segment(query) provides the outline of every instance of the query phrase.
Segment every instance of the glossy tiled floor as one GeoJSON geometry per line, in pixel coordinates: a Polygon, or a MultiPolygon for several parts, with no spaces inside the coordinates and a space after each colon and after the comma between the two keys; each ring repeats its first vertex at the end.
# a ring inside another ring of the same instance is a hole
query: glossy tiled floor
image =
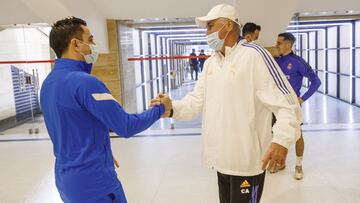
{"type": "MultiPolygon", "coordinates": [[[[304,162],[305,178],[299,182],[292,178],[295,156],[293,147],[290,149],[286,169],[276,174],[267,174],[262,203],[355,203],[360,201],[360,109],[345,103],[317,93],[303,107],[305,124],[303,128],[306,147],[304,162]]],[[[200,135],[201,117],[191,122],[175,122],[175,130],[169,130],[170,119],[159,121],[150,130],[146,131],[131,139],[111,139],[114,154],[120,163],[119,177],[123,184],[129,203],[218,203],[216,172],[208,170],[201,166],[200,151],[200,135]]],[[[32,124],[25,124],[16,128],[5,131],[0,137],[0,203],[54,203],[61,202],[54,184],[53,168],[54,158],[52,152],[52,147],[43,125],[43,121],[39,117],[40,135],[28,135],[27,130],[32,124]]],[[[180,98],[194,86],[190,83],[172,92],[172,98],[180,98]]]]}

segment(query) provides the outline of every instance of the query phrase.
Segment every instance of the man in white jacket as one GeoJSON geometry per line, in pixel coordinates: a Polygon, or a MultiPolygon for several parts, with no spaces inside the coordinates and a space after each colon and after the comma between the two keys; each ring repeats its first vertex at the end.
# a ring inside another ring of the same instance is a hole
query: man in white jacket
{"type": "MultiPolygon", "coordinates": [[[[266,169],[273,169],[279,167],[284,163],[289,146],[295,142],[300,135],[301,112],[297,97],[276,63],[269,53],[262,47],[253,43],[248,43],[244,40],[238,42],[240,31],[240,27],[234,7],[222,4],[212,8],[206,16],[196,18],[196,23],[201,27],[207,27],[207,39],[209,46],[216,51],[212,56],[205,61],[203,73],[196,84],[193,91],[187,94],[182,100],[173,102],[173,108],[170,116],[177,120],[190,120],[201,112],[203,117],[202,124],[203,161],[206,166],[218,172],[219,199],[221,203],[229,203],[248,202],[255,203],[260,201],[263,188],[266,169]],[[273,128],[271,126],[272,112],[276,115],[277,121],[273,128]]],[[[152,101],[153,106],[159,103],[164,99],[170,99],[165,95],[161,95],[152,101]]]]}

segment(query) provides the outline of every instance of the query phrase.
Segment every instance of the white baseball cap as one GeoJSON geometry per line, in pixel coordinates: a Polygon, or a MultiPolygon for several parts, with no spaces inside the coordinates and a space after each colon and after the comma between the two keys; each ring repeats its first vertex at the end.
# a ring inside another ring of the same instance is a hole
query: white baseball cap
{"type": "Polygon", "coordinates": [[[194,18],[197,25],[204,28],[206,27],[208,22],[219,18],[225,18],[229,19],[238,24],[241,26],[237,16],[238,16],[234,7],[230,5],[224,4],[221,4],[214,6],[208,13],[206,16],[194,18]]]}

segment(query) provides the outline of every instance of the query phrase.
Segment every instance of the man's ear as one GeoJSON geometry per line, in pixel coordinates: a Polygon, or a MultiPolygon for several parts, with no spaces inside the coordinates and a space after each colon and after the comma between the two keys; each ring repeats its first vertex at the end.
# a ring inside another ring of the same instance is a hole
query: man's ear
{"type": "Polygon", "coordinates": [[[287,45],[289,49],[292,49],[293,45],[293,43],[289,41],[287,41],[287,45]]]}
{"type": "Polygon", "coordinates": [[[226,31],[228,32],[232,30],[234,26],[234,23],[230,21],[227,22],[226,31]]]}
{"type": "Polygon", "coordinates": [[[75,38],[74,38],[72,39],[71,39],[69,44],[69,48],[72,48],[76,50],[79,50],[79,45],[78,47],[79,44],[75,38]]]}

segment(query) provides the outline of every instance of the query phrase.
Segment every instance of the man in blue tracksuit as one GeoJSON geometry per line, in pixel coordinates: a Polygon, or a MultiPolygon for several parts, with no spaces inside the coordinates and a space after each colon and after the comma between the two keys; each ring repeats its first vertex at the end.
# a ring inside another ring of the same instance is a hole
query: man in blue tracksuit
{"type": "MultiPolygon", "coordinates": [[[[302,58],[298,56],[292,52],[292,48],[295,41],[295,37],[290,33],[282,33],[278,35],[277,44],[276,46],[280,55],[279,57],[275,57],[276,62],[277,62],[284,74],[286,76],[295,92],[297,94],[300,105],[310,97],[314,94],[321,84],[321,82],[319,78],[308,63],[302,58]],[[310,82],[310,86],[308,90],[301,96],[300,91],[302,83],[304,77],[308,78],[310,82]]],[[[295,176],[294,174],[295,179],[299,180],[303,178],[302,163],[302,159],[304,151],[304,140],[302,135],[298,141],[297,139],[296,146],[296,159],[295,176]]]]}
{"type": "Polygon", "coordinates": [[[41,91],[41,104],[46,126],[52,142],[54,154],[56,158],[55,165],[55,179],[57,188],[63,201],[67,203],[105,203],[110,202],[123,203],[127,202],[120,182],[115,171],[109,136],[109,129],[126,138],[144,130],[150,126],[162,116],[167,114],[172,106],[166,103],[154,107],[140,114],[127,114],[110,93],[104,84],[95,77],[90,75],[92,64],[96,61],[98,54],[94,41],[85,21],[73,17],[55,22],[50,33],[50,44],[58,58],[52,71],[44,81],[41,91]]]}

